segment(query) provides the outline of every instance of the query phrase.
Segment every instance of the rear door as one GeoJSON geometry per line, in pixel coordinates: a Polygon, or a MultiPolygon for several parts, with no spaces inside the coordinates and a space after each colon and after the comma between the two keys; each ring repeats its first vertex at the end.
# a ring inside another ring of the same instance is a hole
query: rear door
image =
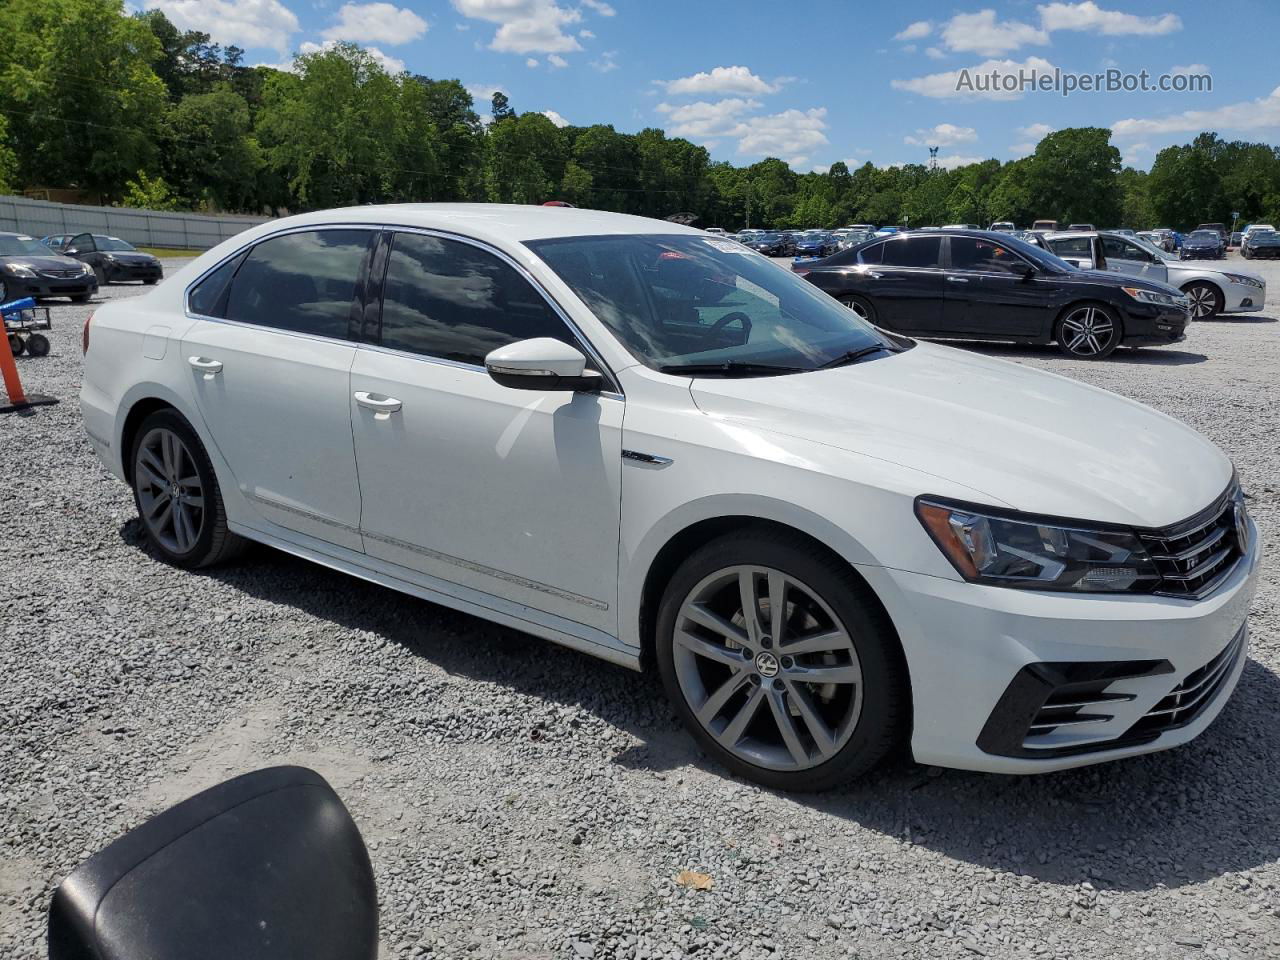
{"type": "Polygon", "coordinates": [[[949,257],[946,275],[945,331],[967,336],[1014,337],[1036,336],[1041,333],[1048,320],[1045,291],[1036,275],[1028,272],[1030,265],[1008,247],[987,238],[950,236],[948,240],[949,257]]]}
{"type": "Polygon", "coordinates": [[[877,322],[905,333],[925,333],[942,330],[945,293],[945,283],[941,260],[941,235],[923,234],[906,236],[885,241],[877,249],[864,251],[862,262],[871,264],[866,274],[869,283],[864,289],[872,298],[877,311],[877,322]]]}
{"type": "Polygon", "coordinates": [[[202,316],[183,338],[183,357],[188,365],[192,391],[211,438],[230,469],[238,489],[256,510],[269,534],[273,526],[355,550],[363,548],[359,528],[361,502],[351,430],[349,379],[356,348],[347,331],[358,306],[374,231],[348,227],[299,231],[268,238],[210,275],[193,289],[187,309],[202,316]]]}

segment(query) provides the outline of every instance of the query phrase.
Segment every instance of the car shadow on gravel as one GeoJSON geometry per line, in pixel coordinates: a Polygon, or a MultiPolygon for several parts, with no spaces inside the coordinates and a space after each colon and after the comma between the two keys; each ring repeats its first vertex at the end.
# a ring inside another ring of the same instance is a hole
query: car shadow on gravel
{"type": "Polygon", "coordinates": [[[1195,364],[1204,362],[1209,358],[1203,354],[1163,347],[1121,348],[1103,360],[1067,357],[1055,345],[1037,344],[1004,344],[949,341],[947,345],[990,356],[1014,358],[1029,357],[1045,357],[1087,364],[1117,364],[1166,366],[1195,364]]]}
{"type": "Polygon", "coordinates": [[[1215,317],[1198,319],[1195,323],[1222,323],[1230,325],[1243,324],[1270,324],[1279,322],[1277,318],[1266,316],[1246,316],[1226,314],[1221,314],[1215,317]]]}
{"type": "MultiPolygon", "coordinates": [[[[993,871],[1023,874],[1048,882],[1130,890],[1178,887],[1280,860],[1280,697],[1280,677],[1251,659],[1232,698],[1212,726],[1194,742],[1174,750],[1058,773],[1021,777],[973,773],[920,766],[901,756],[846,788],[817,795],[775,794],[777,798],[993,871]]],[[[667,706],[658,681],[586,655],[260,546],[236,565],[197,572],[236,590],[399,646],[453,676],[496,685],[547,704],[584,710],[638,740],[611,758],[619,766],[652,774],[695,767],[708,775],[770,793],[733,776],[703,754],[667,706]]],[[[140,550],[146,550],[137,519],[122,525],[121,536],[140,550]]],[[[523,718],[530,740],[567,735],[523,718]]]]}

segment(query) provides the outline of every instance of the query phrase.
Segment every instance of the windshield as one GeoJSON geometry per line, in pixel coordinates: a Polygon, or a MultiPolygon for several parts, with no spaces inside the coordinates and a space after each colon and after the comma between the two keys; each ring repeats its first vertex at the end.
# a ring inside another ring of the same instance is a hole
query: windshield
{"type": "Polygon", "coordinates": [[[99,235],[94,235],[94,239],[96,246],[99,251],[132,251],[136,249],[134,246],[118,238],[99,235]]]}
{"type": "Polygon", "coordinates": [[[1270,229],[1256,229],[1250,233],[1250,241],[1263,240],[1269,240],[1275,238],[1277,235],[1275,231],[1270,229]]]}
{"type": "MultiPolygon", "coordinates": [[[[669,370],[686,365],[724,365],[723,376],[811,371],[863,350],[900,350],[906,342],[878,331],[852,311],[796,275],[745,248],[714,239],[684,236],[628,235],[549,239],[527,243],[563,280],[639,361],[652,368],[669,370]]],[[[698,370],[714,376],[716,370],[698,370]]]]}
{"type": "Polygon", "coordinates": [[[1189,240],[1212,243],[1217,243],[1220,239],[1219,235],[1214,232],[1206,230],[1196,230],[1190,236],[1189,240]]]}
{"type": "Polygon", "coordinates": [[[0,256],[55,256],[54,252],[42,242],[32,237],[8,235],[10,236],[0,236],[0,256]]]}

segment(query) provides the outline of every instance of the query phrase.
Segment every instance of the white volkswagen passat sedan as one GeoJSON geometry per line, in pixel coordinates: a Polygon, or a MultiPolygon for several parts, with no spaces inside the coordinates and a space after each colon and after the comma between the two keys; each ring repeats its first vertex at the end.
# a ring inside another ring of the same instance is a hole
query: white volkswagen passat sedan
{"type": "Polygon", "coordinates": [[[903,740],[921,763],[1011,773],[1046,771],[1172,747],[1200,734],[1222,708],[1243,669],[1258,547],[1230,461],[1191,428],[1136,403],[1058,376],[881,331],[788,271],[735,242],[659,221],[577,209],[478,205],[408,205],[327,211],[264,224],[214,248],[144,297],[104,304],[86,325],[83,415],[90,440],[109,470],[131,485],[154,552],[185,568],[225,561],[247,539],[660,676],[677,711],[706,751],[743,776],[786,789],[821,789],[867,770],[903,740]]]}

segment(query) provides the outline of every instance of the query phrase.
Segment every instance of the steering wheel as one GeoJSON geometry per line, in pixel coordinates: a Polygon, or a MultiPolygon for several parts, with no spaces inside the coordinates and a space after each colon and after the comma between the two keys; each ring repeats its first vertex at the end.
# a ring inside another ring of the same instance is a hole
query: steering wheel
{"type": "Polygon", "coordinates": [[[735,320],[741,321],[744,334],[744,340],[749,338],[752,327],[751,318],[741,311],[734,311],[719,318],[708,330],[705,336],[709,339],[720,333],[726,327],[735,320]]]}

